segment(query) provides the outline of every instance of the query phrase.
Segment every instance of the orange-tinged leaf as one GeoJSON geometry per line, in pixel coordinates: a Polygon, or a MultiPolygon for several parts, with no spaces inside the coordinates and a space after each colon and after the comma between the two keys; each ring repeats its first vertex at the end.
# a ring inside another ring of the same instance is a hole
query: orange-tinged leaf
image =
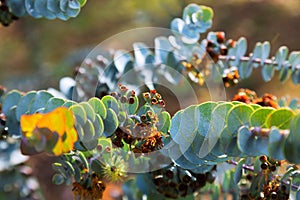
{"type": "Polygon", "coordinates": [[[44,151],[50,152],[56,155],[60,155],[67,152],[71,151],[74,147],[74,143],[78,140],[78,135],[76,130],[74,126],[75,124],[75,117],[71,111],[64,107],[59,107],[51,112],[44,114],[37,113],[30,115],[25,115],[21,116],[21,127],[23,134],[30,142],[36,148],[39,143],[39,138],[43,138],[40,136],[45,136],[49,145],[46,145],[44,151]],[[57,139],[52,140],[54,136],[57,139]],[[53,143],[54,140],[57,143],[53,143]],[[42,131],[44,130],[49,130],[48,131],[42,131]]]}
{"type": "Polygon", "coordinates": [[[49,130],[57,132],[60,136],[63,136],[64,133],[66,128],[66,115],[65,111],[67,110],[68,112],[67,108],[61,107],[59,107],[51,112],[43,115],[43,117],[37,122],[36,126],[39,128],[43,128],[47,127],[49,130]]]}
{"type": "Polygon", "coordinates": [[[38,114],[32,115],[23,115],[21,118],[20,122],[22,129],[23,135],[26,137],[31,137],[34,130],[38,121],[42,118],[42,116],[44,115],[36,113],[38,114]]]}

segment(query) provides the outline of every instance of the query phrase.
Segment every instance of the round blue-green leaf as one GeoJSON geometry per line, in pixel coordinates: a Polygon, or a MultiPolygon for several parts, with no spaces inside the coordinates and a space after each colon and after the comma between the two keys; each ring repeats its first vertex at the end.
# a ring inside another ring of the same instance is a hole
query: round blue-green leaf
{"type": "Polygon", "coordinates": [[[87,0],[78,0],[82,8],[85,4],[86,4],[87,0]]]}
{"type": "Polygon", "coordinates": [[[69,7],[67,7],[67,9],[65,13],[67,15],[70,17],[75,17],[79,14],[80,10],[81,9],[73,9],[69,7]]]}
{"type": "Polygon", "coordinates": [[[165,111],[164,111],[158,115],[158,122],[157,127],[159,132],[160,131],[164,133],[168,133],[169,129],[170,129],[171,121],[171,117],[169,113],[165,111]]]}
{"type": "Polygon", "coordinates": [[[265,61],[269,56],[270,52],[270,43],[267,41],[265,41],[262,45],[262,53],[260,58],[261,60],[261,66],[263,66],[265,61]]]}
{"type": "Polygon", "coordinates": [[[102,99],[101,99],[106,108],[110,108],[116,113],[120,112],[119,111],[119,106],[117,100],[113,97],[109,95],[104,96],[102,99]]]}
{"type": "Polygon", "coordinates": [[[20,119],[21,115],[22,115],[28,112],[30,106],[36,94],[36,92],[34,91],[30,91],[32,92],[29,92],[24,96],[21,98],[17,106],[16,113],[17,120],[20,121],[20,119]]]}
{"type": "Polygon", "coordinates": [[[95,130],[95,134],[94,139],[98,139],[101,135],[102,136],[104,129],[104,124],[102,118],[101,119],[100,115],[97,114],[94,122],[93,123],[93,124],[95,130]]]}
{"type": "Polygon", "coordinates": [[[107,114],[106,118],[103,119],[104,125],[104,131],[103,135],[107,137],[111,136],[117,128],[119,124],[117,116],[115,112],[110,108],[107,109],[107,114]]]}
{"type": "Polygon", "coordinates": [[[256,109],[250,116],[250,126],[255,126],[265,128],[266,126],[264,125],[266,121],[267,116],[276,109],[273,108],[271,107],[263,107],[256,109]]]}
{"type": "Polygon", "coordinates": [[[283,67],[281,69],[279,74],[280,82],[284,83],[284,82],[288,80],[292,73],[292,71],[293,70],[289,69],[289,67],[288,63],[285,63],[283,67]]]}
{"type": "Polygon", "coordinates": [[[82,141],[84,137],[84,131],[82,127],[83,125],[84,127],[84,124],[82,125],[78,123],[77,124],[76,122],[75,127],[76,130],[80,141],[82,141]]]}
{"type": "Polygon", "coordinates": [[[244,153],[250,156],[268,155],[268,139],[267,137],[257,136],[252,133],[247,126],[242,126],[238,131],[237,139],[238,137],[237,144],[239,149],[244,153]]]}
{"type": "Polygon", "coordinates": [[[139,101],[137,96],[133,96],[135,97],[131,97],[135,100],[134,101],[132,104],[128,104],[127,112],[130,116],[131,115],[135,114],[137,110],[139,105],[139,101]]]}
{"type": "Polygon", "coordinates": [[[61,106],[68,108],[69,108],[73,105],[77,104],[78,103],[70,100],[65,100],[65,103],[61,106]]]}
{"type": "Polygon", "coordinates": [[[28,14],[35,18],[41,18],[42,16],[38,10],[37,11],[34,5],[35,1],[36,0],[25,0],[25,7],[28,14]]]}
{"type": "Polygon", "coordinates": [[[235,135],[237,134],[237,130],[243,125],[249,125],[250,119],[250,115],[252,114],[253,110],[254,109],[250,106],[245,104],[238,104],[231,108],[228,115],[226,117],[226,124],[230,132],[234,134],[235,135]]]}
{"type": "MultiPolygon", "coordinates": [[[[82,140],[83,143],[93,140],[95,135],[95,131],[93,125],[93,123],[88,119],[84,126],[82,126],[84,134],[82,140]]],[[[88,149],[90,148],[86,146],[88,149]]]]}
{"type": "Polygon", "coordinates": [[[266,119],[266,123],[265,121],[266,128],[270,128],[273,126],[275,126],[280,129],[288,129],[290,125],[290,122],[294,115],[295,115],[293,111],[291,109],[285,108],[280,108],[276,110],[275,110],[269,114],[267,118],[266,119]]]}
{"type": "Polygon", "coordinates": [[[37,12],[43,16],[44,17],[48,19],[55,19],[56,17],[56,15],[47,8],[47,1],[34,1],[34,8],[36,11],[37,12]]]}
{"type": "Polygon", "coordinates": [[[72,1],[68,1],[68,4],[69,8],[74,9],[79,9],[81,6],[79,1],[77,0],[70,0],[72,1]]]}
{"type": "Polygon", "coordinates": [[[42,90],[37,92],[35,97],[29,109],[29,113],[31,114],[35,113],[38,109],[44,108],[47,103],[49,99],[53,97],[53,95],[47,92],[42,90]]]}
{"type": "Polygon", "coordinates": [[[86,113],[84,108],[78,104],[74,104],[76,105],[73,105],[68,109],[72,111],[75,116],[78,116],[78,118],[81,118],[84,125],[86,123],[87,119],[87,113],[86,113]]]}
{"type": "Polygon", "coordinates": [[[106,109],[104,103],[99,99],[95,97],[94,97],[90,99],[89,98],[88,102],[92,107],[95,113],[100,115],[103,118],[107,117],[106,116],[106,109]]]}
{"type": "Polygon", "coordinates": [[[178,131],[178,135],[177,133],[176,136],[178,138],[173,138],[176,142],[177,140],[180,147],[181,152],[185,152],[193,142],[194,138],[195,138],[196,132],[198,125],[197,115],[196,110],[197,106],[191,106],[181,112],[180,124],[177,131],[178,131]]]}
{"type": "Polygon", "coordinates": [[[90,121],[95,121],[95,113],[91,105],[87,102],[82,102],[78,104],[85,110],[85,111],[87,115],[88,119],[92,120],[90,121]]]}
{"type": "Polygon", "coordinates": [[[183,13],[183,18],[182,16],[183,20],[187,23],[190,23],[191,21],[191,16],[196,12],[200,10],[201,11],[202,11],[199,5],[195,4],[190,4],[184,8],[183,13]]]}
{"type": "Polygon", "coordinates": [[[60,2],[60,10],[64,12],[66,12],[66,11],[68,7],[68,0],[62,0],[58,1],[60,2]]]}
{"type": "Polygon", "coordinates": [[[277,64],[276,69],[279,70],[280,70],[283,64],[286,60],[288,55],[289,50],[288,49],[286,46],[283,46],[279,48],[275,56],[275,61],[277,64]]]}
{"type": "Polygon", "coordinates": [[[271,64],[267,64],[263,65],[263,66],[261,71],[263,79],[266,82],[270,81],[274,75],[275,69],[275,67],[271,64]]]}
{"type": "Polygon", "coordinates": [[[53,97],[49,99],[45,107],[44,112],[45,113],[49,112],[53,110],[58,107],[62,106],[65,102],[64,100],[60,98],[53,97]]]}
{"type": "Polygon", "coordinates": [[[60,185],[64,183],[65,181],[65,179],[63,175],[59,174],[55,174],[52,178],[52,182],[57,185],[60,185]]]}
{"type": "Polygon", "coordinates": [[[290,124],[290,132],[285,141],[284,148],[285,158],[290,162],[295,164],[299,164],[300,162],[299,151],[300,153],[300,133],[299,135],[300,127],[300,116],[299,114],[293,118],[290,124]]]}
{"type": "Polygon", "coordinates": [[[24,2],[19,0],[8,0],[10,1],[6,1],[6,3],[9,8],[13,14],[19,17],[24,16],[26,14],[26,10],[24,4],[24,2]]]}
{"type": "Polygon", "coordinates": [[[233,179],[235,184],[238,184],[241,179],[243,172],[243,165],[245,164],[246,160],[247,159],[242,158],[244,159],[240,159],[236,167],[233,179]]]}
{"type": "MultiPolygon", "coordinates": [[[[257,42],[253,51],[253,59],[260,59],[262,56],[262,44],[261,42],[257,42]]],[[[253,63],[253,65],[255,68],[259,66],[259,64],[257,63],[253,63]]]]}
{"type": "Polygon", "coordinates": [[[268,149],[269,155],[273,158],[277,160],[283,160],[285,159],[284,154],[284,144],[285,136],[282,134],[281,134],[279,130],[275,128],[272,128],[269,134],[269,144],[268,149]]]}
{"type": "Polygon", "coordinates": [[[212,20],[214,13],[212,8],[206,6],[202,6],[202,4],[200,7],[202,11],[202,15],[201,20],[206,21],[204,22],[211,20],[212,20]]]}
{"type": "Polygon", "coordinates": [[[56,0],[47,0],[47,9],[52,12],[55,13],[57,13],[61,11],[60,8],[59,3],[60,5],[60,1],[56,0]]]}
{"type": "Polygon", "coordinates": [[[14,107],[11,107],[6,116],[6,125],[8,128],[8,132],[10,136],[19,137],[17,138],[21,137],[21,135],[20,122],[17,120],[16,115],[16,106],[12,106],[14,107]]]}
{"type": "Polygon", "coordinates": [[[177,140],[178,138],[177,136],[180,124],[181,116],[182,110],[181,110],[176,113],[175,114],[172,118],[170,129],[170,134],[172,138],[172,140],[173,140],[177,143],[179,143],[179,140],[177,140]]]}
{"type": "Polygon", "coordinates": [[[17,105],[20,100],[22,96],[20,92],[16,90],[13,90],[11,91],[4,97],[2,105],[2,112],[6,115],[7,115],[9,110],[10,110],[10,108],[16,105],[17,105]]]}

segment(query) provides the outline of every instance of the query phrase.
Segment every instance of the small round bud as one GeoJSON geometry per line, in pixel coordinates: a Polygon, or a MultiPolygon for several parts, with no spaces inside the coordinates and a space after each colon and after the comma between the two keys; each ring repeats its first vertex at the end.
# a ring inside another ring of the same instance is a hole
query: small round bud
{"type": "Polygon", "coordinates": [[[266,170],[267,170],[269,165],[268,164],[267,162],[263,162],[261,165],[261,169],[266,170]]]}
{"type": "Polygon", "coordinates": [[[219,43],[223,43],[225,40],[225,33],[223,32],[216,32],[217,42],[219,43]]]}
{"type": "Polygon", "coordinates": [[[270,168],[270,171],[275,172],[277,168],[276,167],[275,165],[271,165],[269,168],[270,168]]]}
{"type": "Polygon", "coordinates": [[[259,159],[262,163],[263,162],[267,161],[267,157],[264,155],[262,157],[261,155],[259,159]]]}
{"type": "Polygon", "coordinates": [[[159,105],[160,103],[161,107],[165,107],[165,101],[163,100],[159,100],[159,105]]]}
{"type": "Polygon", "coordinates": [[[133,97],[130,97],[129,100],[128,104],[129,103],[130,104],[134,104],[135,101],[133,97]]]}
{"type": "Polygon", "coordinates": [[[128,100],[126,96],[121,96],[120,100],[122,104],[123,103],[127,103],[128,100]]]}
{"type": "Polygon", "coordinates": [[[155,105],[158,103],[157,99],[156,98],[152,98],[151,101],[152,104],[155,105]]]}

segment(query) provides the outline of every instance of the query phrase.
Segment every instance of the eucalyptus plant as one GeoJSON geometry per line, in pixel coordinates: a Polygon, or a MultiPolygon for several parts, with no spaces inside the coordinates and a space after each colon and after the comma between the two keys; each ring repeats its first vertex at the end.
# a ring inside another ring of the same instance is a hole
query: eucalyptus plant
{"type": "MultiPolygon", "coordinates": [[[[178,85],[185,76],[200,86],[211,80],[227,87],[237,84],[250,76],[254,68],[261,67],[262,76],[265,81],[270,81],[276,70],[280,72],[280,81],[285,82],[290,77],[295,84],[299,83],[300,52],[294,51],[289,53],[287,46],[280,47],[274,56],[270,57],[270,45],[269,41],[256,43],[253,51],[247,55],[247,40],[243,37],[235,41],[231,39],[226,40],[224,32],[209,32],[203,40],[200,36],[212,27],[213,10],[206,6],[191,4],[184,9],[182,18],[175,18],[171,23],[172,36],[166,37],[157,37],[154,41],[154,49],[149,48],[145,43],[133,43],[133,54],[125,50],[108,51],[85,60],[81,70],[77,71],[76,81],[69,77],[61,79],[60,90],[22,92],[15,90],[4,92],[1,97],[2,114],[0,139],[6,148],[0,154],[11,155],[13,151],[20,151],[25,155],[32,155],[45,152],[59,157],[60,161],[52,164],[56,174],[52,177],[55,184],[73,184],[74,199],[101,199],[107,183],[112,182],[122,182],[124,194],[128,199],[193,199],[202,195],[208,195],[217,200],[222,194],[225,198],[231,195],[233,199],[300,199],[300,175],[298,167],[300,163],[299,105],[295,99],[290,102],[278,101],[270,94],[260,98],[253,92],[246,90],[241,90],[232,101],[209,101],[177,111],[173,116],[166,111],[164,98],[155,88],[155,83],[162,77],[173,85],[178,85]],[[134,81],[127,80],[123,81],[128,87],[120,83],[123,75],[133,70],[135,77],[134,81]],[[145,85],[147,91],[136,91],[128,88],[145,85]],[[94,86],[97,82],[95,92],[88,89],[94,86]],[[9,145],[15,148],[8,150],[9,145]]],[[[34,1],[25,1],[21,6],[19,1],[6,0],[6,4],[13,15],[20,16],[28,14],[36,18],[40,17],[65,19],[76,16],[86,1],[34,1]]],[[[0,171],[2,162],[9,161],[11,167],[19,164],[8,156],[5,160],[0,160],[0,171]]],[[[27,157],[20,161],[25,162],[27,157]]]]}

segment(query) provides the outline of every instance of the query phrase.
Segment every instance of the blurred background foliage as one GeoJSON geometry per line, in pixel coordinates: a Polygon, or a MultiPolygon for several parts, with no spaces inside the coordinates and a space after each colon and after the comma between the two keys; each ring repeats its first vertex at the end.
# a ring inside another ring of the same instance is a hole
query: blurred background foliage
{"type": "MultiPolygon", "coordinates": [[[[30,17],[24,17],[7,27],[0,27],[0,66],[1,70],[0,83],[11,89],[15,88],[26,91],[33,89],[40,89],[57,86],[59,78],[65,75],[72,75],[75,61],[67,59],[72,53],[85,48],[91,49],[109,37],[126,30],[148,26],[168,28],[172,18],[180,16],[183,8],[189,3],[196,3],[210,6],[214,9],[215,15],[212,30],[217,31],[225,31],[227,38],[237,39],[242,35],[248,39],[249,47],[253,49],[255,42],[270,40],[273,54],[280,45],[286,45],[292,50],[299,50],[300,42],[299,34],[300,30],[300,2],[296,0],[254,0],[250,1],[240,0],[231,0],[223,1],[213,0],[209,1],[199,0],[161,0],[146,1],[132,0],[128,1],[106,0],[94,1],[90,0],[77,18],[66,21],[40,19],[36,20],[30,17]]],[[[260,92],[261,78],[258,70],[255,74],[237,87],[249,87],[260,92]]],[[[279,87],[275,78],[274,82],[264,84],[263,93],[279,87]]],[[[289,91],[283,89],[276,96],[286,95],[289,91]]],[[[288,89],[299,87],[288,83],[288,89]]],[[[75,62],[80,63],[82,58],[78,57],[75,62]]],[[[231,90],[236,91],[236,87],[231,90]]]]}
{"type": "MultiPolygon", "coordinates": [[[[71,19],[66,22],[58,20],[34,19],[30,17],[23,17],[13,23],[8,27],[0,27],[0,84],[4,85],[9,89],[17,89],[26,91],[58,86],[59,79],[64,76],[72,76],[76,65],[80,64],[83,58],[75,53],[91,49],[106,39],[114,35],[126,30],[148,26],[169,28],[171,19],[181,16],[183,8],[190,3],[195,3],[209,6],[213,8],[215,14],[212,29],[214,31],[224,31],[227,38],[237,39],[242,36],[246,36],[251,52],[256,42],[268,40],[272,47],[272,55],[282,45],[288,46],[290,50],[300,50],[300,0],[228,0],[224,1],[216,0],[154,0],[150,1],[132,0],[121,1],[117,0],[89,0],[77,18],[71,19]]],[[[259,95],[268,92],[280,97],[285,96],[300,97],[300,86],[294,86],[290,79],[284,86],[278,82],[279,78],[274,78],[272,82],[263,83],[259,69],[249,79],[236,86],[227,89],[228,99],[232,98],[232,94],[236,92],[238,88],[245,87],[256,90],[259,95]]],[[[42,189],[51,183],[51,174],[37,172],[38,178],[45,181],[42,189]]],[[[45,169],[45,162],[35,162],[33,158],[32,165],[37,168],[45,169]]],[[[50,199],[51,193],[66,199],[60,192],[48,191],[45,195],[50,199]]],[[[59,189],[53,185],[53,190],[59,189]]]]}

